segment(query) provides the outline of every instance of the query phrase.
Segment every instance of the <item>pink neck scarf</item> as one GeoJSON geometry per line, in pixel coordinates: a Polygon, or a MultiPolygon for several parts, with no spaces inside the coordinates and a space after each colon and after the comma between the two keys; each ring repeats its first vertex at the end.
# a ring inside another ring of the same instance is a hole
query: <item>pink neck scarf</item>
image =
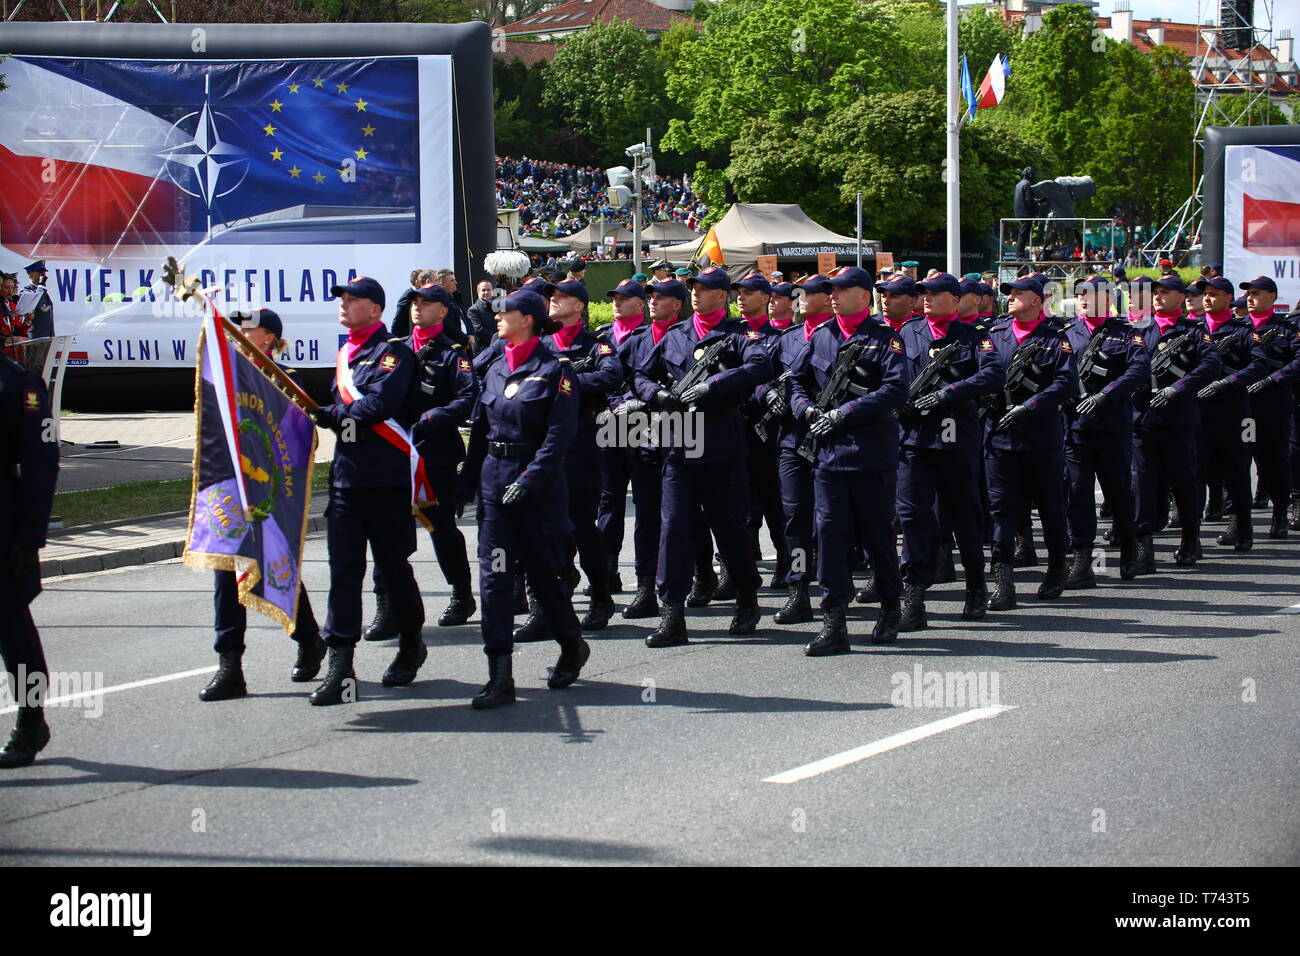
{"type": "Polygon", "coordinates": [[[1027,325],[1022,325],[1019,319],[1013,318],[1011,327],[1016,340],[1017,344],[1021,343],[1038,328],[1042,320],[1041,314],[1040,316],[1027,325]]]}
{"type": "Polygon", "coordinates": [[[376,321],[375,323],[360,329],[349,329],[347,340],[347,359],[350,363],[355,357],[357,353],[382,326],[382,322],[376,321]]]}
{"type": "Polygon", "coordinates": [[[933,339],[939,339],[945,337],[950,323],[955,319],[961,320],[960,316],[954,313],[940,316],[927,316],[927,323],[933,339]]]}
{"type": "Polygon", "coordinates": [[[859,328],[866,319],[871,313],[869,308],[852,314],[843,316],[837,316],[837,321],[840,329],[845,338],[851,337],[859,328]]]}
{"type": "Polygon", "coordinates": [[[1215,333],[1222,327],[1232,319],[1232,310],[1229,308],[1215,312],[1206,312],[1206,318],[1207,326],[1211,333],[1215,333]]]}
{"type": "Polygon", "coordinates": [[[1162,335],[1177,323],[1182,317],[1182,312],[1168,313],[1158,311],[1154,314],[1154,318],[1159,330],[1162,335]]]}
{"type": "Polygon", "coordinates": [[[417,353],[431,341],[443,332],[443,322],[436,325],[427,327],[421,327],[417,325],[412,325],[412,332],[413,348],[417,353]]]}
{"type": "Polygon", "coordinates": [[[510,371],[514,371],[531,356],[540,340],[535,336],[517,344],[505,343],[505,355],[510,371]]]}
{"type": "Polygon", "coordinates": [[[811,337],[815,330],[831,318],[831,312],[824,314],[806,316],[804,323],[804,332],[806,341],[810,341],[811,337]]]}
{"type": "Polygon", "coordinates": [[[568,326],[563,326],[553,334],[552,338],[560,350],[566,350],[572,346],[582,329],[582,322],[578,321],[568,326]]]}
{"type": "Polygon", "coordinates": [[[692,318],[697,336],[701,339],[714,330],[721,322],[725,315],[725,307],[702,315],[697,312],[693,314],[692,318]]]}
{"type": "Polygon", "coordinates": [[[637,315],[631,317],[615,318],[613,322],[613,336],[616,343],[620,343],[633,331],[644,323],[644,315],[637,315]]]}

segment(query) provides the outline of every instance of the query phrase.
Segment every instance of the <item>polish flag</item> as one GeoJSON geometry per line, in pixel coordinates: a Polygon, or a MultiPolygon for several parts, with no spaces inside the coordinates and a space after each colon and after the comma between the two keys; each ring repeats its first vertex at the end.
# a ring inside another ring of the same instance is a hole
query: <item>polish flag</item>
{"type": "Polygon", "coordinates": [[[981,83],[977,95],[976,106],[980,109],[995,106],[1001,102],[1005,94],[1006,81],[1010,74],[1009,61],[998,53],[981,83]]]}
{"type": "Polygon", "coordinates": [[[1261,254],[1294,254],[1300,243],[1300,169],[1294,148],[1258,147],[1250,151],[1249,175],[1234,176],[1232,180],[1239,180],[1241,192],[1241,240],[1243,248],[1261,254]]]}

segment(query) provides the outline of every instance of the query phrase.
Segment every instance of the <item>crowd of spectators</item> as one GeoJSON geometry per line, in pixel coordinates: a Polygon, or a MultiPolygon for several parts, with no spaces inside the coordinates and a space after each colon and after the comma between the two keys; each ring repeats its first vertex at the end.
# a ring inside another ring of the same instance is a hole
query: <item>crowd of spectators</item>
{"type": "MultiPolygon", "coordinates": [[[[595,167],[570,165],[526,158],[496,157],[496,196],[498,208],[519,208],[523,235],[562,236],[569,235],[600,219],[603,211],[606,223],[631,227],[633,215],[631,203],[618,209],[609,204],[606,189],[608,184],[603,170],[595,167]]],[[[643,193],[643,222],[678,221],[695,229],[708,211],[691,190],[688,177],[659,176],[643,193]]]]}

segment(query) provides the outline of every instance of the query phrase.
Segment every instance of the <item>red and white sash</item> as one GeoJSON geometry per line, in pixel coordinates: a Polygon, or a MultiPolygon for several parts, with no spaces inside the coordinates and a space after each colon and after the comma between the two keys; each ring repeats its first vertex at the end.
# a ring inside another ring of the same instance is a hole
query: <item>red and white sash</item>
{"type": "MultiPolygon", "coordinates": [[[[371,430],[409,458],[412,490],[412,504],[416,514],[420,514],[419,507],[425,504],[437,504],[438,500],[428,479],[422,458],[416,449],[410,432],[393,419],[370,425],[371,430]]],[[[354,385],[352,372],[347,359],[347,345],[339,349],[336,364],[336,384],[340,397],[346,402],[353,402],[359,399],[354,385]]]]}

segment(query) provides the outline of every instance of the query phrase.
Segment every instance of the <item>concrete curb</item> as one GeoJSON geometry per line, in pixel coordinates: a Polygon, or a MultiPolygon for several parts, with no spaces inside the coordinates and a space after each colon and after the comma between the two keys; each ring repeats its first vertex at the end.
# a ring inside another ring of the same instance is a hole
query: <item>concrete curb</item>
{"type": "MultiPolygon", "coordinates": [[[[75,557],[66,559],[41,562],[41,578],[45,579],[75,574],[107,570],[162,561],[180,557],[184,553],[185,541],[185,527],[178,528],[176,540],[75,557]]],[[[326,520],[323,515],[314,515],[308,519],[307,533],[312,534],[325,530],[326,520]]],[[[102,529],[113,524],[96,526],[102,529]]]]}

